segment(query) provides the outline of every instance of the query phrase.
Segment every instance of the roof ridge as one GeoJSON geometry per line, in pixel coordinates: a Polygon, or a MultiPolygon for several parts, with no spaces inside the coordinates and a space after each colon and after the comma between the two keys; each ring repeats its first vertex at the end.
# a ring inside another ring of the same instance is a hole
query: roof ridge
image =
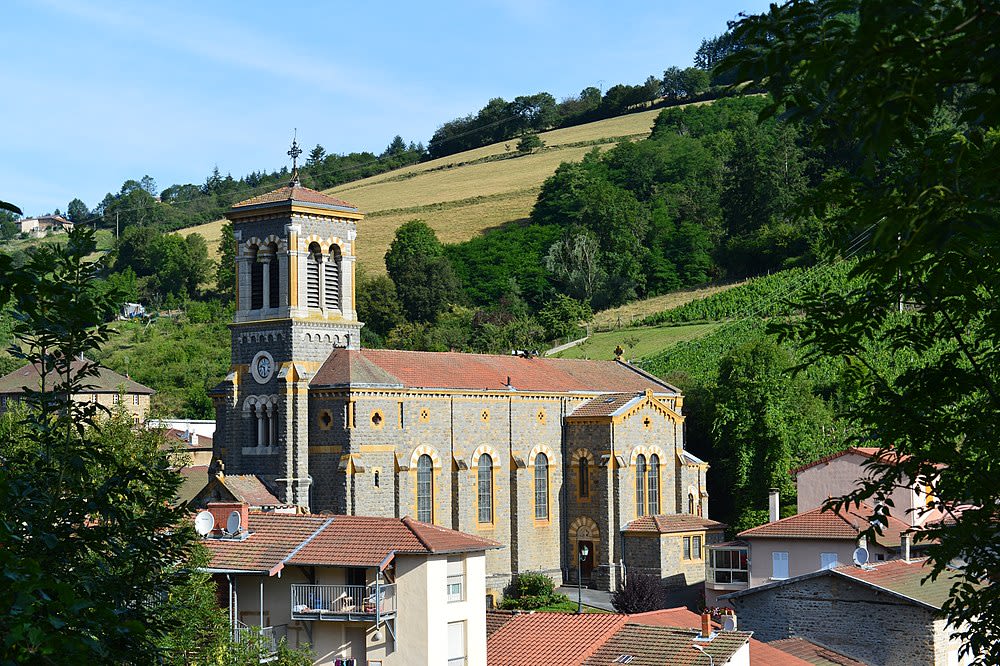
{"type": "Polygon", "coordinates": [[[428,542],[414,529],[413,522],[414,522],[409,516],[405,516],[400,520],[428,552],[434,552],[428,542]]]}
{"type": "Polygon", "coordinates": [[[289,561],[303,549],[307,545],[313,540],[328,526],[333,522],[335,516],[331,516],[308,537],[304,540],[295,548],[281,561],[280,566],[283,567],[285,563],[289,561]]]}

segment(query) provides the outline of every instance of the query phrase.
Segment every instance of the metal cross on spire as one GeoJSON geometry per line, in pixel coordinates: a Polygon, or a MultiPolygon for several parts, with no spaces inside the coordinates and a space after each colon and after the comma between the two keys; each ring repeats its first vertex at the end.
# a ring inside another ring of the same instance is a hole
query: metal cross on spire
{"type": "Polygon", "coordinates": [[[293,136],[293,141],[290,150],[286,152],[293,159],[292,179],[290,184],[293,186],[299,185],[299,177],[297,167],[297,159],[303,152],[297,143],[297,128],[295,128],[293,136]]]}

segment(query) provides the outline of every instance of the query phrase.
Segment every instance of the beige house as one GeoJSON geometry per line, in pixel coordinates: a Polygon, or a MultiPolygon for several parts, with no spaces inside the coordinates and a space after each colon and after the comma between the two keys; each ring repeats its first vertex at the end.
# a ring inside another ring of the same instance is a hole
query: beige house
{"type": "Polygon", "coordinates": [[[36,237],[40,237],[53,232],[67,232],[72,230],[74,226],[72,222],[59,215],[46,215],[33,218],[26,218],[19,221],[20,232],[26,234],[36,237]]]}
{"type": "Polygon", "coordinates": [[[301,515],[249,512],[247,504],[209,504],[216,528],[201,541],[213,555],[208,570],[214,574],[237,637],[261,632],[268,646],[261,659],[267,659],[277,640],[284,637],[292,648],[309,644],[315,655],[315,664],[333,666],[386,666],[420,664],[477,665],[486,663],[486,613],[485,552],[500,547],[495,541],[408,519],[336,515],[301,515]],[[225,532],[219,525],[235,528],[225,532]]]}
{"type": "MultiPolygon", "coordinates": [[[[103,366],[98,366],[98,375],[84,379],[85,390],[73,395],[74,401],[95,403],[110,410],[121,407],[131,416],[136,424],[145,422],[149,412],[153,389],[138,383],[103,366]]],[[[0,378],[0,413],[4,412],[22,398],[25,390],[40,390],[42,386],[42,377],[37,365],[29,364],[0,378]]],[[[79,372],[83,365],[90,361],[72,361],[71,372],[79,372]]],[[[46,386],[51,387],[56,380],[51,376],[46,378],[46,386]]]]}

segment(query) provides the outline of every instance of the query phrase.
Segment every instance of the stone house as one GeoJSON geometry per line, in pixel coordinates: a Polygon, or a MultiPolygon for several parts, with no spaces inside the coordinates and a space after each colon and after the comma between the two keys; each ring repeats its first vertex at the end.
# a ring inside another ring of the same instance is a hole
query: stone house
{"type": "Polygon", "coordinates": [[[236,636],[260,634],[264,641],[263,661],[271,658],[281,637],[293,648],[309,645],[317,666],[348,664],[352,666],[404,666],[412,664],[453,664],[460,666],[486,663],[485,552],[499,547],[497,542],[412,520],[355,516],[324,516],[250,512],[244,503],[215,503],[207,507],[215,526],[230,525],[234,512],[241,525],[235,530],[214,529],[201,540],[212,556],[207,568],[214,575],[222,607],[227,609],[236,636]]]}
{"type": "Polygon", "coordinates": [[[26,218],[19,221],[19,228],[21,233],[28,234],[35,237],[40,237],[49,233],[60,232],[67,232],[72,230],[74,226],[72,222],[65,218],[59,215],[47,215],[33,218],[26,218]]]}
{"type": "MultiPolygon", "coordinates": [[[[145,423],[150,407],[150,399],[154,392],[151,388],[138,383],[103,366],[97,366],[97,376],[83,378],[84,390],[72,396],[74,401],[95,403],[109,410],[123,408],[132,418],[136,424],[145,423]]],[[[40,390],[42,383],[40,368],[35,364],[29,364],[0,378],[0,415],[23,397],[25,389],[40,390]]],[[[88,361],[72,361],[71,372],[77,374],[88,361]]],[[[53,377],[46,377],[46,385],[51,387],[55,381],[53,377]]]]}
{"type": "Polygon", "coordinates": [[[941,609],[957,576],[946,571],[935,580],[929,580],[930,566],[925,559],[914,560],[899,559],[864,566],[846,565],[771,582],[723,596],[722,600],[735,607],[740,627],[753,631],[755,637],[766,642],[790,638],[803,638],[873,666],[900,666],[916,664],[947,666],[971,662],[971,657],[959,657],[960,644],[941,615],[941,609]]]}
{"type": "Polygon", "coordinates": [[[304,187],[295,178],[288,186],[237,204],[228,212],[237,241],[237,310],[232,328],[232,366],[226,378],[212,393],[217,415],[213,456],[228,474],[255,474],[272,487],[280,501],[318,512],[412,518],[494,539],[508,548],[486,554],[487,587],[494,597],[520,571],[542,571],[559,582],[576,573],[578,554],[587,546],[583,575],[594,586],[612,590],[618,583],[623,556],[622,527],[639,516],[682,513],[705,516],[708,495],[705,477],[708,465],[684,450],[683,397],[676,388],[620,360],[597,361],[541,358],[526,354],[494,355],[361,349],[357,316],[354,270],[361,213],[353,205],[304,187]]]}

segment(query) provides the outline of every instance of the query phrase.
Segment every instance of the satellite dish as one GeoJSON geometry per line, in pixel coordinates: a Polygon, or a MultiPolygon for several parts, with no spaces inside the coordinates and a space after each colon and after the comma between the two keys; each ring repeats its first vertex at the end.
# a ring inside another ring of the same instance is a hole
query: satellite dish
{"type": "Polygon", "coordinates": [[[239,511],[233,511],[227,519],[226,530],[229,534],[236,534],[240,532],[242,526],[241,519],[241,515],[239,511]]]}
{"type": "Polygon", "coordinates": [[[196,531],[202,537],[206,536],[215,528],[215,522],[213,514],[207,510],[203,510],[197,514],[194,522],[196,531]]]}
{"type": "Polygon", "coordinates": [[[869,553],[867,549],[862,547],[859,547],[854,551],[853,556],[853,560],[855,564],[859,566],[863,565],[867,563],[869,559],[869,553]]]}
{"type": "Polygon", "coordinates": [[[728,632],[732,632],[737,630],[737,620],[736,616],[732,615],[723,615],[723,630],[728,632]]]}

